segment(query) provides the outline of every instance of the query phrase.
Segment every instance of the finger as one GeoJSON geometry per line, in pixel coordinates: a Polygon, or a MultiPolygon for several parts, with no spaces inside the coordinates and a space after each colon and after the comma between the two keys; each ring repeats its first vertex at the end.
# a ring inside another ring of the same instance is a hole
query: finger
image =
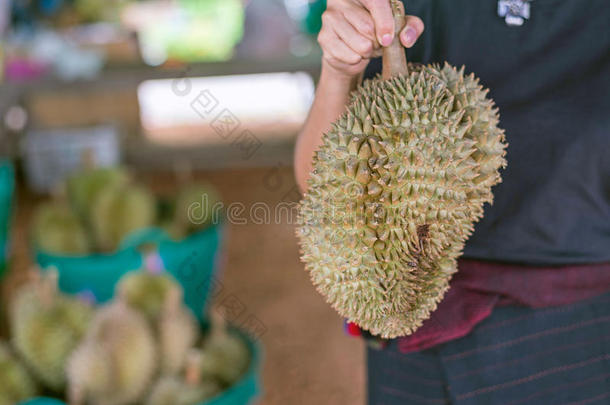
{"type": "Polygon", "coordinates": [[[359,32],[364,36],[369,39],[378,42],[375,34],[375,25],[370,13],[364,9],[360,7],[349,7],[343,11],[343,15],[348,22],[359,32]]]}
{"type": "Polygon", "coordinates": [[[394,36],[394,20],[389,0],[361,0],[370,13],[374,22],[377,39],[382,46],[389,46],[391,43],[394,36]]]}
{"type": "Polygon", "coordinates": [[[406,16],[405,22],[405,26],[400,34],[400,40],[403,45],[407,48],[412,47],[423,32],[425,27],[423,21],[419,17],[413,16],[406,16]]]}
{"type": "Polygon", "coordinates": [[[349,64],[355,64],[361,61],[362,57],[357,53],[345,44],[343,40],[338,37],[336,33],[333,32],[334,35],[328,37],[324,42],[322,46],[323,50],[326,55],[343,62],[349,64]]]}
{"type": "Polygon", "coordinates": [[[333,25],[334,30],[340,39],[342,39],[344,43],[363,58],[369,58],[374,49],[373,40],[369,39],[364,36],[351,24],[347,20],[340,18],[333,25]]]}

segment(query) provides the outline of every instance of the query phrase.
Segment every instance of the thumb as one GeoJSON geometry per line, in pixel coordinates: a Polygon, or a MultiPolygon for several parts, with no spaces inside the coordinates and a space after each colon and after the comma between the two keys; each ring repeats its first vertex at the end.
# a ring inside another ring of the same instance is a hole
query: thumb
{"type": "Polygon", "coordinates": [[[405,21],[405,25],[403,29],[400,34],[400,40],[403,45],[408,48],[412,47],[424,30],[424,24],[422,20],[418,17],[414,16],[406,16],[405,21]]]}

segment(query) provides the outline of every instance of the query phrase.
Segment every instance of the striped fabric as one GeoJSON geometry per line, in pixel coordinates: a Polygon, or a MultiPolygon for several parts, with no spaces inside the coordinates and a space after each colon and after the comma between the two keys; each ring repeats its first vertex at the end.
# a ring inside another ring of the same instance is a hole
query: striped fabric
{"type": "Polygon", "coordinates": [[[383,350],[368,349],[369,405],[411,404],[508,405],[610,404],[610,292],[595,298],[564,306],[540,309],[513,306],[496,308],[492,315],[479,324],[465,337],[420,352],[403,354],[399,351],[397,342],[393,341],[383,350]]]}

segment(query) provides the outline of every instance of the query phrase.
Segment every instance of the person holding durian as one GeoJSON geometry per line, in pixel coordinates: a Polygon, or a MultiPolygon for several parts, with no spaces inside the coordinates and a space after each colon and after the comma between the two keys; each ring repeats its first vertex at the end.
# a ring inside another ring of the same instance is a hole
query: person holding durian
{"type": "Polygon", "coordinates": [[[323,51],[322,68],[314,102],[295,146],[295,175],[302,192],[300,237],[304,261],[316,287],[346,320],[347,332],[367,340],[368,404],[440,403],[463,404],[510,404],[604,403],[610,399],[610,179],[610,29],[610,9],[604,1],[452,0],[367,0],[328,0],[318,40],[323,51]],[[335,220],[355,208],[363,208],[364,216],[351,223],[335,220]]]}

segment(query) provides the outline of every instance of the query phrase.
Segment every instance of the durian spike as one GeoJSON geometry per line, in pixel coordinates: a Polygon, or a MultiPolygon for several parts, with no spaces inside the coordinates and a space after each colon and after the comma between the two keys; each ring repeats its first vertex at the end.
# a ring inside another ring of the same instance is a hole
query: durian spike
{"type": "Polygon", "coordinates": [[[394,18],[394,28],[395,34],[392,43],[383,49],[382,62],[382,75],[383,79],[387,80],[398,75],[406,75],[408,72],[407,62],[404,48],[400,41],[399,35],[405,25],[405,12],[403,3],[398,0],[390,0],[390,6],[391,6],[394,18]]]}
{"type": "Polygon", "coordinates": [[[185,370],[185,380],[188,385],[195,386],[201,384],[201,361],[202,355],[201,351],[196,349],[191,349],[187,355],[185,370]]]}

